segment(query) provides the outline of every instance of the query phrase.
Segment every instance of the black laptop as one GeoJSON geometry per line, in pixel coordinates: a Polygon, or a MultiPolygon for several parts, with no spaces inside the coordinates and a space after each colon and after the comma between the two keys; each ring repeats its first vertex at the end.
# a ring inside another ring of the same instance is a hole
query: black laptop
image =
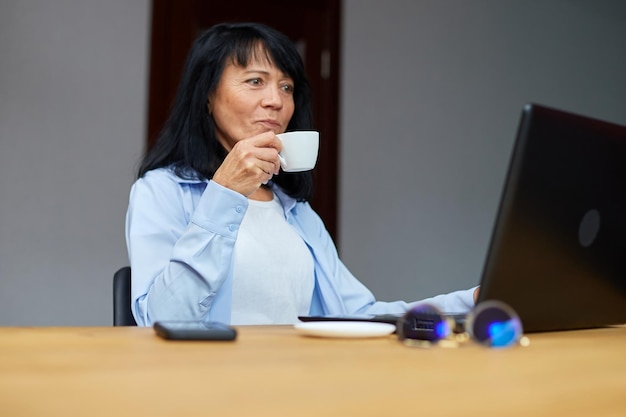
{"type": "MultiPolygon", "coordinates": [[[[589,328],[626,324],[626,127],[534,104],[524,106],[480,284],[479,303],[492,298],[507,303],[519,314],[525,332],[551,331],[589,328]]],[[[334,320],[363,320],[395,323],[400,315],[353,316],[301,316],[301,321],[334,320]]],[[[454,315],[458,331],[462,331],[463,315],[454,315]]]]}
{"type": "Polygon", "coordinates": [[[479,302],[491,299],[501,300],[513,307],[520,314],[525,332],[532,332],[590,328],[626,323],[626,127],[530,103],[524,107],[482,276],[479,302]]]}

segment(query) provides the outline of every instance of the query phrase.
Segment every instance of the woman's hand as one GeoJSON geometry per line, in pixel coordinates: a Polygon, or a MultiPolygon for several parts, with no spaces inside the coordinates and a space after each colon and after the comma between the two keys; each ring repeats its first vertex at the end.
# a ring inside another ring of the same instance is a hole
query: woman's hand
{"type": "Polygon", "coordinates": [[[278,154],[282,147],[281,143],[274,132],[268,131],[259,135],[238,141],[233,147],[213,176],[213,181],[223,186],[238,192],[247,197],[253,193],[263,184],[267,183],[273,176],[278,174],[280,169],[280,162],[278,154]]]}

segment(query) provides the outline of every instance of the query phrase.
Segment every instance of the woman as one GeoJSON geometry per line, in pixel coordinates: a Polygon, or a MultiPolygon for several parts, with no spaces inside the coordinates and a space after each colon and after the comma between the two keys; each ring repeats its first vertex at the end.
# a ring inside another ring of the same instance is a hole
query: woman
{"type": "MultiPolygon", "coordinates": [[[[211,320],[234,324],[283,324],[297,322],[297,315],[317,315],[371,313],[401,313],[410,306],[405,302],[377,303],[371,292],[350,273],[339,259],[335,246],[321,220],[308,203],[312,193],[311,172],[287,173],[281,171],[278,155],[282,144],[275,134],[311,128],[310,91],[300,56],[290,39],[263,24],[218,24],[198,38],[189,53],[172,112],[154,148],[147,153],[139,170],[139,177],[131,191],[126,224],[126,236],[132,272],[132,310],[138,325],[148,325],[164,319],[211,320]]],[[[473,307],[472,289],[428,299],[446,311],[466,311],[473,307]]]]}

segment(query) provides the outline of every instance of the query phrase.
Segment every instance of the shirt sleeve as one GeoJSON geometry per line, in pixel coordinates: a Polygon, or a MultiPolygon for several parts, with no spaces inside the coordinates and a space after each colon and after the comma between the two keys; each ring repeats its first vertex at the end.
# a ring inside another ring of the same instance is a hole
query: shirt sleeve
{"type": "Polygon", "coordinates": [[[451,314],[458,313],[467,313],[475,306],[474,297],[474,292],[477,287],[474,287],[469,289],[461,290],[439,295],[419,301],[411,303],[411,306],[422,303],[429,303],[439,308],[442,312],[451,314]]]}
{"type": "Polygon", "coordinates": [[[201,182],[187,183],[162,170],[156,170],[148,173],[134,184],[131,190],[126,222],[126,237],[132,273],[132,310],[139,325],[150,325],[158,320],[201,320],[207,318],[217,293],[227,280],[238,230],[248,205],[247,199],[240,194],[225,188],[211,181],[207,184],[201,182]]]}
{"type": "Polygon", "coordinates": [[[465,314],[472,310],[475,305],[473,295],[475,288],[470,288],[451,292],[412,302],[398,301],[384,302],[386,301],[375,301],[359,309],[356,313],[379,314],[399,314],[403,313],[412,307],[419,304],[426,303],[433,305],[444,313],[451,314],[465,314]]]}

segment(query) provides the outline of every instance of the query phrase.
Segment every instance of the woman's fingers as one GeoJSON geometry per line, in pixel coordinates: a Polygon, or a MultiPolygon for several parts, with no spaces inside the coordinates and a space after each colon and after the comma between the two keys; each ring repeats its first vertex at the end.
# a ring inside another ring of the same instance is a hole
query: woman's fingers
{"type": "Polygon", "coordinates": [[[266,132],[251,138],[242,140],[236,143],[214,175],[213,180],[221,185],[248,196],[258,189],[261,185],[266,183],[280,171],[280,162],[278,155],[281,145],[280,141],[273,132],[266,132]]]}

